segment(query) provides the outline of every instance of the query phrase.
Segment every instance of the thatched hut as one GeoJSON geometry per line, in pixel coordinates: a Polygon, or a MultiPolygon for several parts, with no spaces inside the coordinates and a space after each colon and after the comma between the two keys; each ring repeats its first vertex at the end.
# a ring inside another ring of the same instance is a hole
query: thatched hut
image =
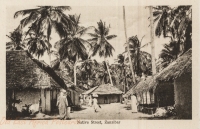
{"type": "Polygon", "coordinates": [[[129,96],[135,94],[136,94],[137,99],[139,104],[138,109],[140,111],[144,112],[148,113],[147,112],[151,113],[155,111],[156,103],[157,103],[156,99],[157,100],[155,92],[155,89],[158,84],[155,80],[155,76],[147,76],[149,77],[144,77],[133,87],[125,94],[125,96],[129,96]]]}
{"type": "Polygon", "coordinates": [[[22,107],[26,104],[41,105],[42,111],[42,112],[47,113],[47,114],[52,112],[56,108],[57,94],[59,90],[61,87],[66,89],[67,87],[64,81],[57,75],[53,69],[52,69],[46,64],[35,59],[26,51],[7,51],[6,54],[6,101],[8,109],[7,108],[8,111],[12,110],[13,102],[15,104],[16,100],[21,100],[22,102],[15,105],[17,109],[19,111],[21,111],[22,107]]]}
{"type": "Polygon", "coordinates": [[[176,60],[173,62],[167,67],[161,71],[158,75],[156,79],[159,81],[159,84],[164,84],[162,85],[158,85],[157,89],[161,92],[164,87],[172,87],[167,89],[165,88],[165,92],[169,91],[174,93],[174,100],[175,106],[177,113],[178,117],[182,119],[191,119],[192,117],[192,49],[190,49],[186,52],[176,60]],[[163,85],[166,83],[168,83],[167,85],[163,85]],[[169,85],[169,84],[173,84],[174,85],[169,85]]]}
{"type": "Polygon", "coordinates": [[[160,72],[153,76],[152,76],[140,81],[133,90],[126,93],[132,92],[132,94],[136,93],[137,94],[137,98],[141,106],[142,105],[148,108],[150,104],[150,107],[160,107],[173,106],[175,103],[175,108],[177,109],[178,117],[184,119],[184,118],[188,119],[192,118],[192,50],[190,49],[181,56],[167,67],[160,72]]]}
{"type": "Polygon", "coordinates": [[[109,84],[102,84],[102,85],[95,87],[83,93],[83,95],[90,95],[94,94],[98,95],[98,98],[97,99],[99,104],[105,104],[114,103],[121,102],[122,98],[122,94],[123,92],[114,86],[113,86],[109,84]]]}

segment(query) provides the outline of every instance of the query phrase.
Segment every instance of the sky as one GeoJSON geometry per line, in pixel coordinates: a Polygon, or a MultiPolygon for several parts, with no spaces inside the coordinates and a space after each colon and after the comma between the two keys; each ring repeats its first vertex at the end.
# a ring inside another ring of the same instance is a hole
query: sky
{"type": "MultiPolygon", "coordinates": [[[[109,41],[112,46],[114,47],[115,51],[113,51],[113,57],[107,58],[110,64],[114,63],[114,59],[116,59],[118,54],[123,53],[125,49],[124,50],[124,45],[126,41],[125,36],[123,17],[123,7],[121,6],[71,6],[72,9],[69,11],[65,11],[65,14],[74,14],[81,15],[80,20],[80,25],[87,27],[92,26],[98,27],[97,26],[97,22],[101,20],[111,27],[109,33],[109,35],[115,34],[117,37],[109,41]]],[[[144,35],[141,45],[143,45],[151,41],[150,36],[150,28],[149,26],[150,22],[148,18],[150,15],[149,8],[142,6],[126,6],[125,9],[126,21],[127,33],[127,37],[129,37],[137,35],[140,41],[144,35]]],[[[10,6],[6,8],[7,12],[7,18],[6,34],[10,34],[8,33],[11,32],[18,26],[20,21],[23,17],[19,16],[18,18],[14,19],[14,13],[19,10],[29,9],[36,8],[35,6],[10,6]]],[[[160,51],[163,47],[163,44],[169,42],[169,39],[167,39],[155,37],[155,56],[157,59],[160,52],[160,51]]],[[[53,44],[57,41],[59,40],[59,36],[54,32],[56,31],[52,31],[51,39],[50,43],[53,44]]],[[[47,54],[44,55],[44,56],[40,58],[40,60],[44,60],[48,65],[49,63],[49,59],[47,54]]],[[[151,53],[151,48],[150,44],[145,47],[140,50],[142,50],[151,53]]],[[[103,61],[103,58],[99,58],[99,56],[96,56],[92,58],[95,59],[100,62],[103,61]]],[[[156,26],[156,22],[155,25],[153,26],[156,26]]]]}

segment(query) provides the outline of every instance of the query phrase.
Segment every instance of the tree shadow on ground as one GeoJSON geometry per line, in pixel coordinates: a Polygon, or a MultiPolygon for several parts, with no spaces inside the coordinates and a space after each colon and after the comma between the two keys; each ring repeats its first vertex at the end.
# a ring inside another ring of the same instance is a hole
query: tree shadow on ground
{"type": "Polygon", "coordinates": [[[82,108],[84,107],[80,108],[73,108],[75,109],[71,110],[73,114],[74,111],[77,111],[75,112],[86,110],[88,108],[82,108]]]}
{"type": "Polygon", "coordinates": [[[123,107],[123,108],[127,110],[131,110],[131,107],[127,105],[123,107]]]}

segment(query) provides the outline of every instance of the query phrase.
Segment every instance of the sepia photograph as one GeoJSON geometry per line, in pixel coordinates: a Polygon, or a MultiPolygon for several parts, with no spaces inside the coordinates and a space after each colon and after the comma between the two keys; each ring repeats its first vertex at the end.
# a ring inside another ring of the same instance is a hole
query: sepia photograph
{"type": "Polygon", "coordinates": [[[28,5],[20,6],[12,6],[6,6],[6,34],[3,35],[6,39],[5,45],[6,51],[6,120],[78,120],[79,124],[84,124],[84,120],[91,120],[91,122],[99,122],[94,120],[105,120],[105,124],[119,124],[121,120],[192,120],[192,78],[192,13],[193,5],[165,5],[133,6],[75,6],[71,5],[67,6],[32,6],[28,5]]]}

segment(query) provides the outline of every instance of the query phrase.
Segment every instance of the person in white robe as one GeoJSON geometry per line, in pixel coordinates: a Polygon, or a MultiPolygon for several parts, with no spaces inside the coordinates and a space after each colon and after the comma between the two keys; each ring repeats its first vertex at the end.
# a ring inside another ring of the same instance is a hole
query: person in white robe
{"type": "Polygon", "coordinates": [[[137,107],[138,104],[137,99],[135,94],[131,96],[131,105],[132,113],[137,113],[138,112],[137,107]]]}

